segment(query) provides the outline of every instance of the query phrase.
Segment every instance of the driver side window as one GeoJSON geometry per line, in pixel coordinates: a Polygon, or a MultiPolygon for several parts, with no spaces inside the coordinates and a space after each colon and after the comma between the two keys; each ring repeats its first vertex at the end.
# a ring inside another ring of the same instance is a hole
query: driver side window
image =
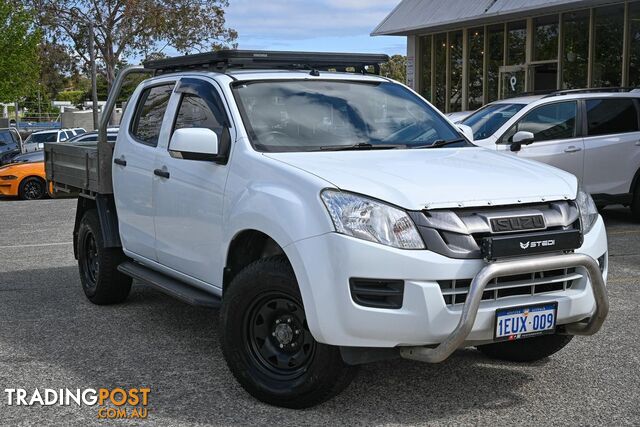
{"type": "Polygon", "coordinates": [[[575,101],[563,102],[553,103],[535,108],[523,117],[502,136],[500,143],[507,144],[512,142],[513,135],[519,131],[527,131],[534,134],[534,142],[565,139],[576,137],[576,127],[577,105],[575,101]]]}

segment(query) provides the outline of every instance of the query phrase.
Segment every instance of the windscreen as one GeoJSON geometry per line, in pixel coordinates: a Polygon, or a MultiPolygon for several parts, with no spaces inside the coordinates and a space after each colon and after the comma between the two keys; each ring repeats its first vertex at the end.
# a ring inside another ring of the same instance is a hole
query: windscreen
{"type": "Polygon", "coordinates": [[[462,121],[461,123],[472,128],[474,136],[474,140],[480,140],[490,137],[512,117],[526,105],[524,104],[498,103],[496,104],[490,104],[479,110],[462,121]]]}
{"type": "Polygon", "coordinates": [[[369,146],[381,148],[419,148],[455,141],[461,146],[469,145],[457,130],[421,99],[400,85],[388,82],[366,82],[290,80],[286,81],[265,81],[242,83],[233,88],[254,148],[260,151],[306,151],[337,150],[353,146],[369,146]]]}

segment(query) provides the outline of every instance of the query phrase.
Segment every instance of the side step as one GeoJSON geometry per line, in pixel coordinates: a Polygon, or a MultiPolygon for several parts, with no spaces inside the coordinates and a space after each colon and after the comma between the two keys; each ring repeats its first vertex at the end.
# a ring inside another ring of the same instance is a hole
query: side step
{"type": "Polygon", "coordinates": [[[217,296],[179,281],[163,274],[150,269],[140,264],[130,261],[126,261],[118,266],[118,270],[122,273],[133,278],[141,281],[168,295],[191,305],[212,308],[218,308],[221,304],[221,299],[217,296]]]}

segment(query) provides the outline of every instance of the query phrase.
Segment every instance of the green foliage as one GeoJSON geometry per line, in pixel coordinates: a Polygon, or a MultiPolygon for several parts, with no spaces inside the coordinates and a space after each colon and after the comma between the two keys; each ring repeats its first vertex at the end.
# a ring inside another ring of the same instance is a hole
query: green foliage
{"type": "Polygon", "coordinates": [[[37,83],[39,76],[38,45],[41,38],[40,32],[34,28],[33,15],[23,7],[21,2],[13,0],[0,0],[0,102],[12,102],[20,99],[32,93],[37,83]]]}
{"type": "Polygon", "coordinates": [[[234,47],[237,34],[234,30],[226,28],[224,10],[228,5],[228,0],[122,0],[118,1],[106,0],[24,0],[30,2],[40,13],[39,19],[49,38],[57,37],[60,41],[69,45],[81,57],[87,72],[90,55],[88,51],[89,33],[88,22],[93,24],[99,71],[106,79],[109,85],[114,81],[118,66],[127,58],[146,56],[153,52],[161,51],[170,45],[183,54],[215,49],[225,46],[234,47]]]}
{"type": "Polygon", "coordinates": [[[406,80],[406,72],[407,60],[406,56],[398,55],[393,55],[388,62],[381,64],[381,74],[384,76],[400,82],[405,84],[406,80]]]}
{"type": "Polygon", "coordinates": [[[57,101],[68,101],[77,106],[81,104],[85,98],[86,92],[82,90],[68,90],[59,92],[56,98],[57,101]]]}

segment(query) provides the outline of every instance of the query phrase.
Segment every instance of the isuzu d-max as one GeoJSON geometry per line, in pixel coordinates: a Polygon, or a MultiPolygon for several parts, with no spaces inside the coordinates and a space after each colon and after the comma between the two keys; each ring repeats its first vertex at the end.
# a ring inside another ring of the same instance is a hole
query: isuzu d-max
{"type": "Polygon", "coordinates": [[[83,291],[93,304],[121,303],[128,297],[133,277],[193,305],[220,307],[221,348],[231,371],[248,393],[270,404],[296,408],[309,407],[330,398],[349,384],[357,364],[398,356],[433,363],[447,359],[457,348],[473,346],[492,358],[524,362],[545,358],[561,349],[575,336],[598,332],[607,314],[607,243],[604,225],[590,196],[579,188],[575,177],[558,169],[474,146],[457,127],[417,94],[401,84],[375,74],[385,57],[377,55],[223,51],[152,62],[121,72],[107,102],[97,145],[50,144],[45,147],[47,175],[57,195],[78,195],[74,244],[83,291]],[[128,102],[115,144],[106,141],[106,128],[122,82],[132,72],[151,72],[155,75],[139,85],[128,102]]]}

